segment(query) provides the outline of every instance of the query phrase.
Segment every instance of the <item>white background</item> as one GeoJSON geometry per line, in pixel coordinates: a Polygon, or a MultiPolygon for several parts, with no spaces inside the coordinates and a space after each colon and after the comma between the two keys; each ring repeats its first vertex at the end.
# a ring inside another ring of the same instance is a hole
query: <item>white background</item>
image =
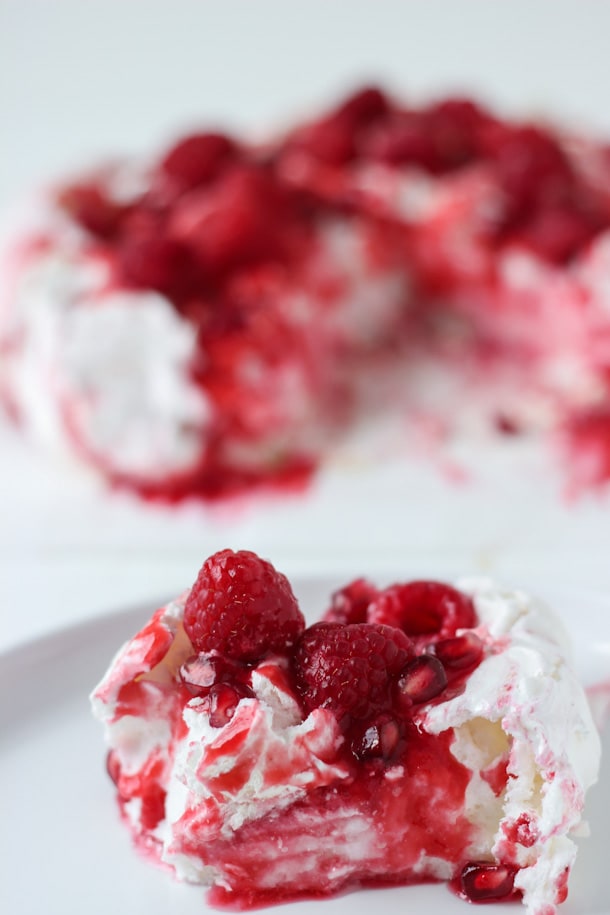
{"type": "MultiPolygon", "coordinates": [[[[610,3],[604,2],[449,0],[358,2],[342,0],[225,0],[216,3],[148,0],[0,0],[0,209],[2,213],[40,181],[114,152],[150,152],[190,125],[215,123],[259,133],[316,107],[361,81],[379,80],[415,99],[451,92],[472,92],[508,113],[548,115],[610,135],[610,3]]],[[[453,574],[484,570],[516,583],[559,581],[591,592],[610,587],[610,496],[568,504],[561,496],[561,476],[542,450],[514,443],[492,450],[473,441],[464,457],[475,476],[459,486],[423,460],[403,454],[375,466],[352,455],[338,457],[306,495],[215,512],[187,508],[175,513],[140,505],[132,499],[111,494],[72,467],[53,465],[34,453],[6,426],[0,426],[0,649],[73,620],[171,594],[189,585],[206,553],[225,546],[259,549],[287,572],[378,573],[403,566],[408,574],[453,574]]]]}

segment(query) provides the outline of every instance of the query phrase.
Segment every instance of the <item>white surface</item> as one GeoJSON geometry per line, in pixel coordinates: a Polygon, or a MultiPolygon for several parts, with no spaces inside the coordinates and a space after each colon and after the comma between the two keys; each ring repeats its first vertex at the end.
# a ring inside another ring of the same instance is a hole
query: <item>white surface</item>
{"type": "MultiPolygon", "coordinates": [[[[2,910],[13,915],[27,915],[38,910],[46,915],[106,915],[109,911],[163,915],[174,911],[186,915],[209,912],[200,889],[178,885],[170,876],[136,855],[125,827],[120,823],[110,782],[104,772],[104,751],[101,728],[90,716],[87,696],[120,643],[134,633],[150,615],[150,608],[106,616],[0,655],[0,694],[13,697],[0,708],[0,731],[3,737],[3,752],[0,758],[0,784],[4,785],[0,855],[7,878],[2,880],[2,910]]],[[[606,811],[610,804],[610,756],[607,752],[599,785],[590,792],[587,811],[594,837],[581,841],[568,902],[561,910],[563,915],[604,915],[608,914],[607,861],[610,826],[606,811]]],[[[278,909],[308,915],[364,915],[372,905],[383,905],[388,915],[432,910],[437,915],[466,915],[470,910],[440,885],[351,893],[329,901],[304,902],[278,909]]],[[[587,682],[593,682],[606,670],[610,657],[610,613],[600,614],[604,600],[561,588],[558,594],[546,588],[540,592],[567,617],[578,613],[578,626],[573,626],[579,671],[587,682]]],[[[294,588],[311,620],[323,609],[327,593],[339,580],[300,578],[294,588]]],[[[488,906],[485,915],[508,915],[505,906],[488,906]]],[[[610,752],[609,733],[605,734],[605,749],[610,752]]],[[[509,907],[517,914],[521,907],[509,907]]]]}
{"type": "MultiPolygon", "coordinates": [[[[610,3],[583,4],[580,0],[428,0],[424,2],[353,0],[274,0],[207,2],[196,0],[4,0],[0,5],[0,220],[6,208],[39,181],[117,151],[150,151],[190,124],[216,122],[259,130],[285,121],[365,79],[378,78],[419,99],[448,91],[472,91],[512,112],[545,112],[610,132],[608,36],[610,32],[610,3]]],[[[0,648],[102,610],[180,591],[193,580],[204,555],[224,546],[258,548],[288,572],[343,569],[363,573],[407,563],[414,574],[437,574],[441,560],[451,575],[487,571],[517,585],[534,569],[550,584],[559,572],[586,588],[610,588],[610,498],[568,506],[560,499],[560,479],[543,459],[510,442],[499,454],[469,456],[479,469],[475,484],[453,485],[421,458],[408,460],[403,455],[376,470],[337,459],[306,497],[257,503],[247,510],[222,514],[189,510],[170,514],[109,493],[65,467],[50,466],[6,428],[0,429],[0,648]]]]}

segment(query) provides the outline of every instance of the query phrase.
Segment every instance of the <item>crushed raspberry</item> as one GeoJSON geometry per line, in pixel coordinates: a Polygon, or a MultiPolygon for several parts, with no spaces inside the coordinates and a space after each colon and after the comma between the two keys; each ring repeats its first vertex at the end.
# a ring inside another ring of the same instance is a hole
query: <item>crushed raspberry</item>
{"type": "Polygon", "coordinates": [[[298,640],[305,627],[305,623],[288,580],[269,563],[248,551],[223,550],[210,557],[204,563],[186,602],[184,613],[184,628],[196,650],[205,653],[216,652],[237,661],[256,661],[269,652],[284,651],[298,640]]]}
{"type": "Polygon", "coordinates": [[[332,595],[330,607],[324,617],[324,621],[350,624],[367,622],[367,611],[370,604],[378,594],[378,589],[364,578],[360,578],[338,590],[332,595]]]}
{"type": "Polygon", "coordinates": [[[391,586],[380,593],[369,607],[368,616],[369,621],[401,628],[406,634],[412,637],[438,635],[442,637],[452,637],[460,628],[471,628],[476,625],[476,616],[473,604],[470,598],[453,587],[442,583],[426,581],[415,581],[407,584],[391,586]]]}
{"type": "Polygon", "coordinates": [[[392,699],[391,686],[412,654],[411,643],[404,633],[392,627],[364,623],[347,625],[322,622],[307,629],[296,648],[293,660],[297,686],[307,711],[320,707],[331,709],[340,721],[347,722],[352,719],[369,720],[375,715],[390,708],[392,699]]]}
{"type": "Polygon", "coordinates": [[[481,863],[470,863],[463,868],[461,875],[461,889],[465,898],[472,902],[477,902],[502,899],[509,897],[513,892],[516,869],[505,865],[483,862],[481,863]]]}
{"type": "Polygon", "coordinates": [[[160,168],[163,173],[178,181],[184,189],[192,189],[210,181],[217,176],[223,165],[232,160],[236,153],[236,144],[225,135],[216,133],[204,133],[187,136],[172,147],[161,161],[160,168]]]}
{"type": "Polygon", "coordinates": [[[440,694],[447,685],[447,677],[443,665],[439,659],[431,655],[424,654],[416,657],[408,663],[402,673],[398,682],[398,690],[401,698],[413,703],[419,703],[431,700],[440,694]]]}

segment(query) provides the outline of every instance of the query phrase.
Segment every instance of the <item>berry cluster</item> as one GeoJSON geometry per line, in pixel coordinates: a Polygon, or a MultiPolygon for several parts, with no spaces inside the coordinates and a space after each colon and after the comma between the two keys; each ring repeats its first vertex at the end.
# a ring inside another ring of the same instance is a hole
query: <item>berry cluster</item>
{"type": "Polygon", "coordinates": [[[414,708],[439,696],[450,686],[454,688],[483,658],[483,645],[472,629],[476,624],[476,614],[470,598],[450,586],[434,582],[412,582],[380,590],[365,580],[356,580],[334,594],[326,619],[307,628],[287,579],[252,552],[223,550],[206,560],[185,604],[184,627],[197,653],[182,666],[180,675],[188,694],[207,697],[211,725],[220,727],[229,721],[240,699],[252,695],[249,683],[250,667],[270,653],[288,657],[296,691],[306,714],[319,707],[331,710],[337,717],[352,755],[358,759],[395,759],[403,746],[414,708]]]}
{"type": "Polygon", "coordinates": [[[470,100],[457,98],[415,109],[400,107],[377,89],[364,89],[314,124],[295,130],[288,138],[282,154],[289,159],[304,155],[325,168],[345,169],[363,162],[379,162],[394,168],[416,167],[437,177],[480,163],[487,169],[502,193],[503,209],[489,226],[490,240],[501,245],[517,241],[550,262],[564,263],[576,255],[596,234],[610,226],[610,211],[572,166],[558,141],[549,132],[529,124],[511,124],[500,120],[470,100]]]}

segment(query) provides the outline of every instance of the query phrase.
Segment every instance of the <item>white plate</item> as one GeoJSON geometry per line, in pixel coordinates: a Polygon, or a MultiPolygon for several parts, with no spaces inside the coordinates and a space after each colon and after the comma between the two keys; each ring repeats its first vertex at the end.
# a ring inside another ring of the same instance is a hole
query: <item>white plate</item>
{"type": "MultiPolygon", "coordinates": [[[[151,613],[150,608],[112,614],[25,645],[0,656],[0,772],[1,798],[0,811],[1,911],[7,915],[111,915],[115,913],[200,915],[208,910],[202,889],[176,883],[171,876],[139,857],[132,848],[127,831],[118,819],[111,785],[104,771],[104,750],[100,728],[90,715],[87,697],[119,645],[142,625],[151,613]]],[[[589,794],[588,812],[593,838],[582,841],[578,862],[572,875],[570,899],[562,909],[562,915],[609,915],[608,852],[610,836],[610,734],[605,730],[605,761],[600,782],[589,794]]],[[[468,915],[466,904],[454,898],[444,886],[428,886],[357,891],[326,901],[302,902],[280,907],[278,911],[293,909],[301,915],[364,915],[371,906],[383,906],[386,915],[428,911],[438,915],[468,915]]],[[[581,595],[564,593],[554,603],[567,619],[575,637],[578,669],[589,684],[608,674],[610,662],[610,616],[607,599],[595,594],[581,595]]],[[[333,580],[309,579],[295,583],[295,589],[313,619],[322,609],[333,580]]],[[[520,907],[492,906],[485,908],[485,915],[507,915],[520,907]]]]}

